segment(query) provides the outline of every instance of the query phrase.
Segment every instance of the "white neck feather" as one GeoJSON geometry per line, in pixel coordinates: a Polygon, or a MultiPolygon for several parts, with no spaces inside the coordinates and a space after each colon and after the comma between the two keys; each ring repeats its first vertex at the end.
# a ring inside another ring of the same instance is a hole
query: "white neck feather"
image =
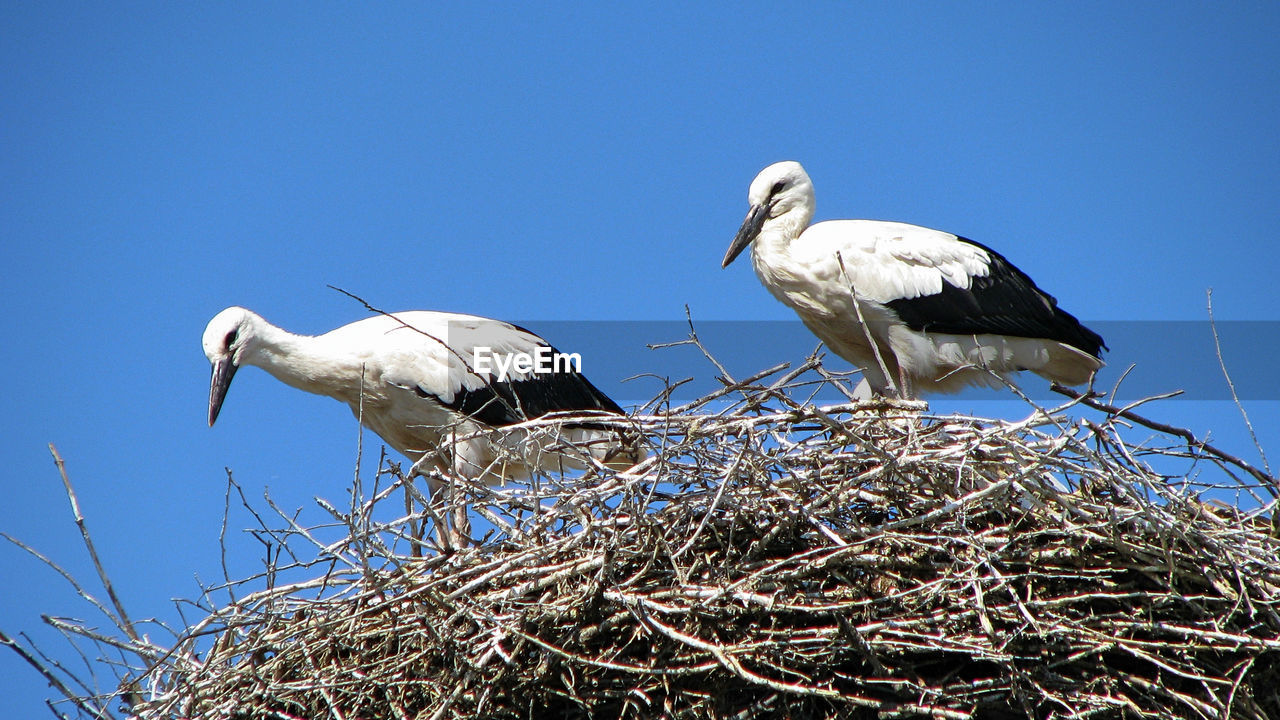
{"type": "Polygon", "coordinates": [[[265,370],[281,381],[296,388],[318,394],[327,395],[348,402],[354,402],[360,382],[361,367],[357,359],[349,353],[335,352],[336,348],[319,337],[292,334],[258,317],[254,325],[251,339],[239,356],[237,363],[254,365],[265,370]]]}
{"type": "Polygon", "coordinates": [[[768,258],[786,254],[791,242],[800,236],[808,226],[813,214],[813,205],[809,203],[796,206],[781,215],[766,221],[754,243],[753,258],[759,257],[768,258]]]}

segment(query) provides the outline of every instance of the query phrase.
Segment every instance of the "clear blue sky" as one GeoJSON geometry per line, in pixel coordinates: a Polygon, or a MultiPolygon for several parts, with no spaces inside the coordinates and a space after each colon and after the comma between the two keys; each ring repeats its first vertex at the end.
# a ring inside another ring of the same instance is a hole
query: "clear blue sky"
{"type": "MultiPolygon", "coordinates": [[[[901,220],[954,231],[996,247],[1088,322],[1202,321],[1209,286],[1220,319],[1260,321],[1275,337],[1280,263],[1280,6],[1275,3],[903,3],[725,3],[662,8],[601,5],[238,3],[42,3],[0,5],[0,267],[4,267],[0,415],[6,497],[0,529],[35,545],[85,581],[92,577],[45,444],[61,448],[106,564],[134,616],[176,620],[169,598],[190,597],[220,574],[217,540],[227,466],[254,498],[268,488],[278,503],[318,518],[309,498],[343,499],[354,470],[357,429],[343,405],[286,388],[256,369],[240,373],[216,429],[205,427],[208,366],[198,343],[206,321],[225,305],[244,304],[294,332],[319,332],[365,316],[363,309],[325,285],[341,286],[386,309],[445,309],[527,321],[681,320],[686,304],[699,320],[790,320],[741,262],[722,272],[719,261],[746,210],[746,188],[757,171],[778,159],[799,159],[815,179],[819,218],[864,217],[901,220]]],[[[58,650],[61,640],[39,622],[39,613],[88,617],[88,609],[55,574],[7,544],[0,549],[0,626],[58,650]]],[[[1153,414],[1207,430],[1241,455],[1250,452],[1237,414],[1225,403],[1180,401],[1153,414]]],[[[0,652],[0,676],[13,717],[38,715],[46,689],[14,655],[0,652]]],[[[1250,404],[1265,444],[1280,456],[1277,401],[1250,404]]],[[[777,345],[761,332],[760,366],[799,358],[811,345],[777,345]]],[[[1113,346],[1113,366],[1140,349],[1175,371],[1180,365],[1155,334],[1144,349],[1113,346]]],[[[964,397],[934,407],[1020,414],[1026,408],[964,397]]],[[[252,572],[261,552],[255,542],[237,538],[232,571],[252,572]]],[[[588,375],[625,403],[648,397],[590,369],[588,375]]],[[[1245,392],[1274,397],[1274,374],[1252,373],[1245,392]]],[[[655,353],[638,360],[655,372],[680,375],[655,353]]],[[[1244,336],[1227,353],[1255,357],[1244,336]]]]}

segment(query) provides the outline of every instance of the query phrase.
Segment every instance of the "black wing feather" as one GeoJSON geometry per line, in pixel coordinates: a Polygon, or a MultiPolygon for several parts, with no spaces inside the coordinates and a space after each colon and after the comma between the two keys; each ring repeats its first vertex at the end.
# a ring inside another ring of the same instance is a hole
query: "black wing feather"
{"type": "Polygon", "coordinates": [[[893,300],[886,303],[912,330],[963,335],[990,334],[1049,339],[1064,343],[1096,357],[1107,347],[1099,335],[1081,324],[1077,318],[1058,307],[1055,298],[1039,289],[1031,279],[997,252],[979,243],[963,238],[957,239],[985,250],[991,258],[987,276],[972,278],[970,289],[962,289],[944,280],[941,293],[914,298],[893,300]]]}
{"type": "MultiPolygon", "coordinates": [[[[449,403],[423,388],[416,388],[419,395],[432,398],[446,407],[493,427],[500,427],[515,424],[556,412],[593,411],[622,415],[624,411],[610,398],[577,372],[537,373],[525,379],[499,382],[495,381],[475,389],[460,389],[449,403]]],[[[577,423],[585,427],[591,423],[577,423]]]]}

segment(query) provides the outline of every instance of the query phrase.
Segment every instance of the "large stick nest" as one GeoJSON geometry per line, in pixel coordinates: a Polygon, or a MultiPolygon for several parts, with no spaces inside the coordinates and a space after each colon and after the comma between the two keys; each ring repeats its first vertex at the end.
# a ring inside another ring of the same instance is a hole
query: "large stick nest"
{"type": "Polygon", "coordinates": [[[144,668],[124,683],[132,714],[142,718],[528,718],[532,717],[857,718],[1280,717],[1280,556],[1272,517],[1274,487],[1173,437],[1145,434],[1141,446],[1121,439],[1134,431],[1112,415],[1091,421],[1038,410],[1017,423],[849,405],[820,408],[792,402],[772,389],[738,390],[739,403],[712,414],[708,401],[627,421],[651,442],[651,457],[628,473],[596,472],[495,489],[456,484],[450,503],[468,503],[481,538],[475,546],[439,552],[424,520],[445,514],[390,465],[369,494],[344,512],[328,506],[344,536],[333,541],[290,520],[269,534],[297,562],[268,572],[269,586],[225,604],[185,631],[166,652],[143,646],[144,668]]]}

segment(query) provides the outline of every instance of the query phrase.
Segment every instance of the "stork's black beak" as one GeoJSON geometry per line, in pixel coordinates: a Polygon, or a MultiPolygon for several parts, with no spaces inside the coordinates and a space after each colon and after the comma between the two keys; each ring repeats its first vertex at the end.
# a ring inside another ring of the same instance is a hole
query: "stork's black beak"
{"type": "Polygon", "coordinates": [[[727,267],[759,234],[764,222],[768,219],[770,206],[766,204],[752,206],[722,261],[722,268],[727,267]]]}
{"type": "Polygon", "coordinates": [[[217,418],[233,377],[238,367],[231,358],[227,357],[213,362],[210,389],[208,422],[211,428],[214,424],[217,418]]]}

